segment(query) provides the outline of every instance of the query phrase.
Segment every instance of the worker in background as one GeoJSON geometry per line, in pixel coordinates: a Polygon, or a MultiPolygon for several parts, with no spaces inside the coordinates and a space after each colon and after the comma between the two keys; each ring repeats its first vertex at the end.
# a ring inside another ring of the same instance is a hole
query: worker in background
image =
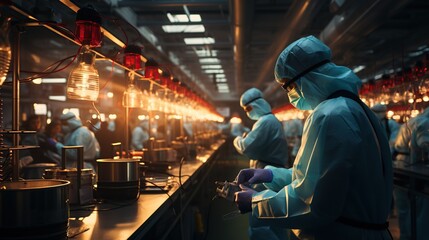
{"type": "MultiPolygon", "coordinates": [[[[396,140],[394,146],[397,153],[396,157],[396,161],[405,163],[408,165],[421,164],[425,162],[427,164],[429,148],[429,107],[424,112],[408,121],[401,126],[396,140]]],[[[411,239],[411,219],[410,198],[408,191],[398,188],[394,188],[394,194],[396,205],[401,240],[411,239]]],[[[429,220],[429,199],[422,196],[415,196],[416,206],[416,239],[419,240],[427,239],[429,235],[429,230],[428,226],[429,220]]]]}
{"type": "MultiPolygon", "coordinates": [[[[68,112],[60,116],[60,118],[62,125],[62,132],[64,135],[64,143],[56,142],[57,153],[62,154],[62,146],[83,146],[84,150],[84,168],[91,168],[95,170],[95,160],[99,157],[99,153],[100,149],[99,144],[93,132],[83,125],[80,119],[72,112],[68,112]]],[[[69,168],[76,167],[77,157],[77,150],[66,150],[66,167],[69,168]]]]}
{"type": "Polygon", "coordinates": [[[379,103],[374,105],[371,109],[376,115],[378,119],[379,119],[383,129],[385,129],[389,143],[390,149],[392,154],[394,154],[394,146],[396,138],[397,137],[400,126],[395,120],[387,118],[387,106],[379,103]]]}
{"type": "Polygon", "coordinates": [[[133,129],[131,137],[132,137],[131,144],[131,149],[134,150],[142,150],[144,146],[144,141],[145,143],[148,139],[149,141],[149,124],[147,120],[141,120],[137,126],[133,129]]]}
{"type": "MultiPolygon", "coordinates": [[[[251,130],[244,137],[238,136],[233,140],[233,144],[236,150],[241,154],[245,155],[250,158],[250,168],[263,168],[268,165],[274,166],[282,168],[287,167],[288,161],[287,141],[281,123],[271,112],[271,107],[268,102],[264,99],[261,91],[255,88],[251,88],[242,94],[240,100],[240,104],[249,118],[256,121],[251,130]]],[[[258,239],[288,239],[288,230],[274,226],[251,226],[252,218],[249,218],[249,236],[251,240],[258,239]]],[[[253,187],[261,190],[266,188],[262,185],[253,187]]]]}
{"type": "Polygon", "coordinates": [[[298,118],[294,118],[283,122],[283,128],[288,144],[288,151],[289,161],[288,159],[289,164],[288,165],[292,167],[293,163],[301,144],[302,133],[303,129],[303,122],[302,120],[298,118]]]}
{"type": "Polygon", "coordinates": [[[275,77],[287,94],[291,104],[301,110],[314,110],[308,117],[305,123],[301,146],[296,157],[293,168],[287,169],[267,166],[263,169],[242,169],[236,178],[243,190],[236,193],[236,202],[241,213],[251,212],[257,226],[273,226],[289,228],[301,239],[346,239],[350,240],[373,239],[390,239],[387,222],[392,196],[392,164],[388,141],[375,115],[358,97],[358,90],[361,86],[361,81],[348,67],[338,66],[331,62],[331,53],[330,48],[312,35],[295,41],[283,50],[277,60],[275,67],[275,77]],[[245,186],[246,183],[262,183],[269,188],[259,193],[245,186]]]}

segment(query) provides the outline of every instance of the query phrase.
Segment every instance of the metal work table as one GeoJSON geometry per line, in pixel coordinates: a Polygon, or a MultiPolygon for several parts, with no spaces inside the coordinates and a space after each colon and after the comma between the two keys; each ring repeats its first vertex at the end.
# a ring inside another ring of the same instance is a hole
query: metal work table
{"type": "MultiPolygon", "coordinates": [[[[72,210],[70,216],[70,222],[69,236],[73,239],[82,239],[86,240],[93,239],[141,239],[155,225],[162,215],[171,210],[171,207],[179,197],[182,202],[182,209],[176,210],[174,224],[163,234],[167,236],[174,226],[179,220],[181,215],[194,196],[196,191],[200,188],[203,181],[209,173],[213,165],[214,159],[218,150],[224,142],[224,140],[220,140],[212,145],[211,149],[198,154],[197,160],[183,163],[182,168],[182,188],[184,192],[181,192],[179,184],[176,184],[169,190],[168,195],[165,193],[157,193],[141,194],[137,201],[126,203],[122,206],[107,204],[97,204],[93,211],[72,210]]],[[[179,166],[172,169],[169,173],[177,176],[179,172],[179,166]]],[[[178,177],[174,177],[174,181],[179,181],[178,177]]]]}
{"type": "Polygon", "coordinates": [[[416,196],[421,196],[429,198],[429,165],[421,163],[410,165],[402,161],[396,161],[393,163],[394,183],[394,187],[401,189],[407,192],[410,200],[411,220],[411,239],[416,239],[416,196]]]}

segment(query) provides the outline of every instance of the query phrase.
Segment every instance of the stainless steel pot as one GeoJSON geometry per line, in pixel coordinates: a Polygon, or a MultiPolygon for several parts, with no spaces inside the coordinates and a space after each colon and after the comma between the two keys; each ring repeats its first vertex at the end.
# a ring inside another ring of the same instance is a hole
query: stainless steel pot
{"type": "Polygon", "coordinates": [[[120,158],[122,159],[98,159],[97,162],[98,175],[97,176],[97,197],[104,199],[125,200],[134,199],[138,197],[140,192],[140,178],[139,164],[140,160],[138,159],[120,158]]]}
{"type": "Polygon", "coordinates": [[[159,148],[157,149],[153,149],[153,158],[154,156],[153,162],[175,162],[177,158],[177,152],[175,149],[171,148],[159,148]]]}
{"type": "Polygon", "coordinates": [[[94,179],[95,175],[92,169],[83,169],[84,162],[83,157],[83,146],[64,146],[62,149],[62,168],[46,169],[43,176],[46,179],[58,179],[67,180],[71,182],[69,189],[70,204],[76,204],[80,205],[89,203],[94,199],[93,195],[93,191],[94,179]],[[65,169],[66,163],[66,150],[78,150],[77,159],[77,168],[65,169]]]}
{"type": "Polygon", "coordinates": [[[81,174],[80,189],[77,182],[78,175],[78,171],[76,168],[66,169],[61,169],[57,168],[55,169],[46,169],[43,175],[43,178],[48,179],[58,179],[67,180],[71,183],[69,188],[69,192],[70,204],[81,204],[81,205],[90,203],[94,199],[93,192],[93,188],[95,175],[92,169],[82,169],[81,174]]]}
{"type": "Polygon", "coordinates": [[[24,180],[26,181],[6,182],[0,182],[0,238],[11,239],[67,239],[67,233],[69,212],[68,195],[68,188],[71,182],[63,180],[24,180]]]}

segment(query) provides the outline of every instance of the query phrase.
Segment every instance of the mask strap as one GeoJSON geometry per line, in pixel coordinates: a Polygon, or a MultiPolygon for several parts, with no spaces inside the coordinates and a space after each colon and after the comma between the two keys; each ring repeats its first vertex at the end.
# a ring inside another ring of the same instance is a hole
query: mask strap
{"type": "Polygon", "coordinates": [[[330,62],[330,60],[329,59],[325,59],[320,62],[313,65],[303,71],[294,77],[289,81],[284,83],[283,85],[283,89],[284,88],[292,83],[296,81],[303,76],[313,70],[321,66],[330,62]]]}

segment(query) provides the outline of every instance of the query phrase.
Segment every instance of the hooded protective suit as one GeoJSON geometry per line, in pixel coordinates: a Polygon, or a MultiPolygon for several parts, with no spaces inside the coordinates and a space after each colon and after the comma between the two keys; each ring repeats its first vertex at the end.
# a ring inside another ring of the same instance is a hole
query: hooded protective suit
{"type": "MultiPolygon", "coordinates": [[[[267,165],[271,165],[281,167],[286,167],[288,162],[287,140],[280,122],[271,112],[271,108],[268,102],[264,99],[261,91],[255,88],[251,88],[242,94],[240,101],[241,107],[251,106],[252,110],[247,113],[248,117],[256,121],[251,130],[244,138],[240,136],[236,137],[233,142],[234,146],[239,153],[245,155],[250,158],[250,168],[263,168],[267,165]]],[[[286,230],[275,226],[251,226],[249,229],[249,237],[251,240],[268,239],[274,240],[279,239],[288,239],[288,234],[286,230]]],[[[266,188],[261,185],[253,187],[261,190],[266,188]]],[[[252,225],[252,219],[249,219],[249,224],[252,225]]]]}
{"type": "MultiPolygon", "coordinates": [[[[75,116],[75,114],[69,111],[68,113],[61,115],[60,119],[63,124],[64,144],[58,143],[56,145],[57,150],[60,155],[63,146],[77,146],[82,145],[84,148],[84,168],[94,168],[93,164],[91,164],[99,155],[100,147],[98,142],[93,132],[92,132],[85,126],[83,126],[81,120],[75,116]]],[[[76,167],[77,157],[77,151],[72,150],[68,150],[66,153],[66,168],[76,167]]]]}
{"type": "Polygon", "coordinates": [[[286,138],[283,131],[282,125],[276,117],[271,112],[271,108],[268,102],[262,98],[262,92],[255,88],[251,88],[241,95],[240,104],[243,107],[251,105],[252,110],[246,114],[252,119],[256,121],[251,130],[244,138],[240,136],[236,137],[233,142],[234,146],[239,153],[245,155],[251,159],[251,167],[258,168],[262,168],[266,165],[270,165],[274,166],[283,167],[287,166],[288,155],[286,138]]]}
{"type": "MultiPolygon", "coordinates": [[[[401,126],[398,136],[395,142],[395,149],[398,153],[395,159],[399,162],[404,162],[408,164],[415,164],[424,160],[427,160],[429,149],[429,107],[424,112],[416,117],[411,119],[406,123],[401,126]]],[[[408,192],[398,188],[394,188],[394,193],[398,216],[398,220],[400,231],[400,239],[411,239],[411,215],[410,200],[408,194],[408,192]]],[[[429,199],[421,196],[416,196],[416,239],[419,240],[427,239],[429,235],[429,230],[426,225],[429,221],[429,199]]]]}
{"type": "Polygon", "coordinates": [[[377,118],[368,107],[360,105],[357,101],[341,96],[331,96],[337,90],[345,90],[357,96],[361,81],[349,68],[338,66],[331,62],[331,53],[329,48],[313,36],[299,39],[288,46],[279,56],[275,68],[276,80],[283,82],[298,76],[296,91],[300,97],[294,100],[299,109],[314,109],[305,122],[301,146],[296,157],[293,168],[285,169],[266,166],[273,171],[273,181],[264,184],[270,189],[252,195],[252,214],[258,225],[280,226],[293,229],[294,233],[303,239],[346,239],[350,240],[373,239],[391,239],[385,224],[389,214],[392,195],[392,163],[387,139],[381,128],[377,118]],[[371,227],[383,229],[381,230],[368,229],[371,227]]]}

